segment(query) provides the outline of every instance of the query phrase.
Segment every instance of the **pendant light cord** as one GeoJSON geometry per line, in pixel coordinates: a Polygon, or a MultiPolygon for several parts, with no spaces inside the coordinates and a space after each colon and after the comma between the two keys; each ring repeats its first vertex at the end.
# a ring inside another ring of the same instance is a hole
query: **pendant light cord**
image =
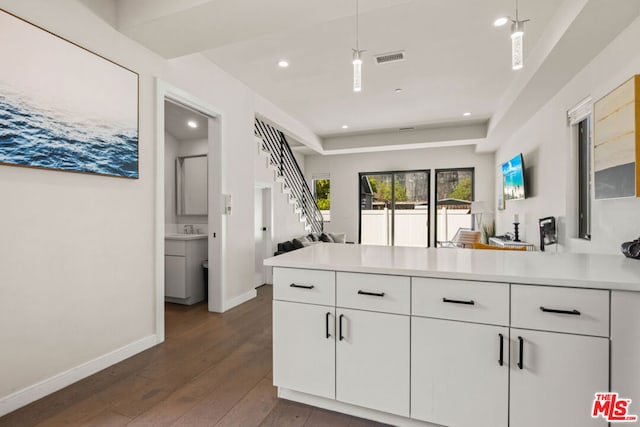
{"type": "Polygon", "coordinates": [[[356,51],[359,51],[359,0],[356,0],[356,51]]]}

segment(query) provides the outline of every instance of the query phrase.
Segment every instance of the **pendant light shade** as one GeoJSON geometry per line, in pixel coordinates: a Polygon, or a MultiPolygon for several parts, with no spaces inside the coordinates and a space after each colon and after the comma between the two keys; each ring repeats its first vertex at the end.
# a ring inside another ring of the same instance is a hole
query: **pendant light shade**
{"type": "Polygon", "coordinates": [[[512,70],[519,70],[523,68],[523,38],[524,34],[523,27],[523,23],[516,21],[512,24],[512,31],[511,35],[512,45],[512,70]]]}
{"type": "Polygon", "coordinates": [[[353,92],[360,92],[362,89],[362,66],[361,51],[355,50],[353,52],[353,58],[352,62],[353,66],[353,92]]]}
{"type": "Polygon", "coordinates": [[[494,22],[494,26],[498,26],[509,20],[512,22],[511,29],[511,35],[512,47],[511,51],[512,55],[512,70],[519,70],[523,68],[524,64],[524,24],[529,21],[528,19],[524,20],[520,20],[519,17],[518,0],[515,0],[515,18],[508,17],[498,19],[494,22]]]}
{"type": "Polygon", "coordinates": [[[362,53],[365,51],[359,49],[359,2],[360,1],[356,0],[356,28],[355,49],[353,49],[352,66],[353,64],[353,92],[362,92],[362,53]]]}

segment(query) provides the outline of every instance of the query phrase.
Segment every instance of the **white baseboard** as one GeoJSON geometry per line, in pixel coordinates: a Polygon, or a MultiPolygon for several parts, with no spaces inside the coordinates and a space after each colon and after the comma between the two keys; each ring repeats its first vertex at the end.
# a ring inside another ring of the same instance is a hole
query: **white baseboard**
{"type": "Polygon", "coordinates": [[[151,335],[134,342],[63,372],[38,383],[28,386],[9,395],[4,397],[0,397],[0,417],[50,394],[89,376],[108,367],[134,355],[154,346],[159,343],[156,335],[151,335]]]}
{"type": "Polygon", "coordinates": [[[224,303],[223,312],[225,312],[247,301],[256,297],[258,292],[253,288],[252,290],[236,297],[224,303]]]}

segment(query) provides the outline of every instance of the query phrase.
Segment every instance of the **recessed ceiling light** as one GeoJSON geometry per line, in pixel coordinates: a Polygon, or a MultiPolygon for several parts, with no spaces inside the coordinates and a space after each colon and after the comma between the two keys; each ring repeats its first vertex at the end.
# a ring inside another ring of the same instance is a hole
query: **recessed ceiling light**
{"type": "Polygon", "coordinates": [[[285,60],[281,60],[278,62],[278,66],[282,68],[287,68],[289,66],[289,62],[285,60]]]}
{"type": "Polygon", "coordinates": [[[471,112],[467,112],[463,113],[463,116],[467,117],[471,115],[471,112]]]}
{"type": "Polygon", "coordinates": [[[342,125],[342,129],[348,129],[349,127],[349,126],[345,124],[346,125],[342,125]]]}
{"type": "Polygon", "coordinates": [[[495,27],[499,27],[503,26],[508,23],[509,19],[508,17],[501,17],[497,19],[496,19],[493,24],[495,27]]]}
{"type": "Polygon", "coordinates": [[[399,93],[403,91],[403,89],[401,88],[396,88],[394,91],[397,93],[399,93]]]}
{"type": "Polygon", "coordinates": [[[195,128],[199,127],[198,126],[197,122],[193,120],[189,120],[187,123],[188,126],[195,129],[195,128]]]}

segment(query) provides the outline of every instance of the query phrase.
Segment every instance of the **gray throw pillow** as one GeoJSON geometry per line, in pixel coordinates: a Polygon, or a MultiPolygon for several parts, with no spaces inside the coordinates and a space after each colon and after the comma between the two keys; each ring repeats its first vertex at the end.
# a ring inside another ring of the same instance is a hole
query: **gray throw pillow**
{"type": "Polygon", "coordinates": [[[330,236],[334,243],[346,243],[346,233],[328,233],[329,237],[330,236]]]}

